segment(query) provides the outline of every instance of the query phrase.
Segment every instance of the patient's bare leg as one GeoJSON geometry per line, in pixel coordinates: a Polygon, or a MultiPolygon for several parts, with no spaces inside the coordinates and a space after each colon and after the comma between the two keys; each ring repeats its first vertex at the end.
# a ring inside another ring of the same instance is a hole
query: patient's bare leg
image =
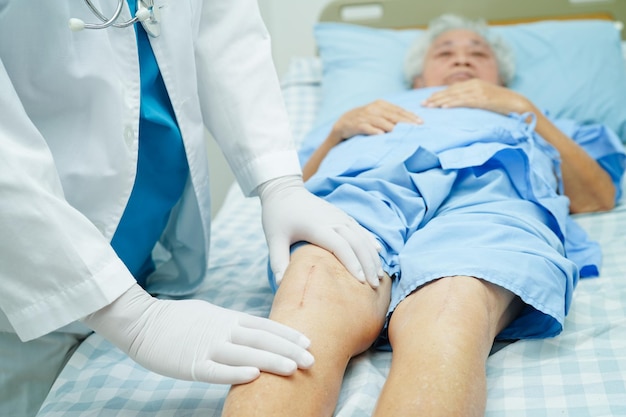
{"type": "Polygon", "coordinates": [[[303,332],[312,342],[310,350],[316,361],[311,370],[298,370],[294,376],[284,377],[264,373],[256,380],[248,384],[234,386],[227,397],[222,416],[227,417],[279,416],[296,417],[332,416],[345,370],[350,358],[366,350],[376,338],[384,323],[390,296],[390,281],[387,276],[376,291],[368,285],[360,283],[350,275],[338,260],[329,252],[313,245],[306,245],[295,251],[275,298],[270,315],[272,319],[289,325],[303,332]]]}
{"type": "Polygon", "coordinates": [[[398,305],[391,318],[389,328],[390,341],[393,349],[391,370],[378,402],[374,416],[480,417],[484,415],[486,399],[486,361],[495,335],[517,315],[521,306],[521,301],[508,291],[479,279],[467,277],[450,277],[435,281],[417,290],[398,305]]]}

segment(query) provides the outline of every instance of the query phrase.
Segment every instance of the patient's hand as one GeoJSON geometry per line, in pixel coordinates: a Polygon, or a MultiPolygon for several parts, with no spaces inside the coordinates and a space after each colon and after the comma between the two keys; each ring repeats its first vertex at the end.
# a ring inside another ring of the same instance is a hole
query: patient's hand
{"type": "Polygon", "coordinates": [[[357,135],[373,135],[386,133],[392,130],[397,123],[404,122],[421,124],[422,121],[420,117],[398,106],[383,100],[377,100],[369,104],[356,108],[345,113],[337,120],[328,136],[324,141],[311,156],[303,168],[303,179],[306,181],[316,172],[319,166],[330,150],[343,141],[357,135]]]}
{"type": "Polygon", "coordinates": [[[389,102],[382,100],[377,100],[369,104],[351,110],[342,115],[335,124],[329,138],[335,141],[334,145],[359,134],[372,135],[387,133],[393,129],[397,123],[403,122],[410,123],[422,123],[422,120],[417,115],[389,102]]]}
{"type": "Polygon", "coordinates": [[[448,87],[433,94],[421,104],[426,107],[438,107],[442,108],[463,107],[475,108],[487,110],[506,115],[512,112],[521,113],[536,110],[531,102],[525,97],[511,89],[478,79],[472,79],[466,81],[455,83],[448,87]]]}

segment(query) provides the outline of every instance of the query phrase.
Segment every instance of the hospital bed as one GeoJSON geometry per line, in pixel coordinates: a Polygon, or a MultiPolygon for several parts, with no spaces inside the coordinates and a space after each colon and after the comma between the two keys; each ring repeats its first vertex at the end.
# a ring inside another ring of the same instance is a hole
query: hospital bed
{"type": "MultiPolygon", "coordinates": [[[[296,141],[300,142],[310,128],[346,108],[378,96],[382,89],[401,88],[398,73],[402,52],[429,18],[451,11],[471,17],[485,17],[497,27],[516,49],[518,76],[512,84],[557,116],[576,117],[586,122],[606,122],[626,141],[626,52],[626,45],[618,33],[619,22],[626,22],[626,0],[604,2],[492,0],[456,1],[347,1],[329,3],[314,31],[320,52],[315,56],[294,58],[281,82],[296,141]],[[559,20],[571,16],[593,20],[559,20]],[[537,17],[551,20],[536,23],[537,17]]],[[[602,247],[603,264],[600,276],[580,281],[562,334],[552,339],[517,341],[494,352],[487,361],[488,387],[487,417],[626,416],[626,202],[610,212],[580,215],[575,218],[602,247]]],[[[145,370],[95,333],[79,346],[59,376],[41,410],[38,417],[125,416],[129,417],[152,416],[219,416],[229,387],[170,379],[145,370]]],[[[261,226],[259,200],[246,198],[234,184],[214,222],[207,281],[197,296],[223,306],[263,316],[267,315],[273,297],[266,279],[267,252],[261,226]]],[[[369,351],[353,359],[348,367],[335,415],[339,417],[369,416],[389,369],[391,352],[369,351]]]]}

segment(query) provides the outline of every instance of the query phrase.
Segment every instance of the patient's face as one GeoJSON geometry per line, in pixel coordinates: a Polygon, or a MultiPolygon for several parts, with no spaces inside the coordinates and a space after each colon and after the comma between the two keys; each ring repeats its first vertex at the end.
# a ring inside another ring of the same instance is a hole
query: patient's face
{"type": "Polygon", "coordinates": [[[434,40],[425,57],[422,75],[415,79],[414,88],[448,85],[461,81],[476,78],[496,84],[501,84],[496,57],[488,43],[478,34],[472,31],[463,29],[454,29],[440,35],[434,40]]]}

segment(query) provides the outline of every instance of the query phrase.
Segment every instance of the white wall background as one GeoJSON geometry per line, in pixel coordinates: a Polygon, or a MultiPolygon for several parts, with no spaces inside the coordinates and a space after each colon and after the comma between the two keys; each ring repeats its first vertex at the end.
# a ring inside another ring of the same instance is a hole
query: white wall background
{"type": "MultiPolygon", "coordinates": [[[[323,8],[331,0],[258,0],[259,6],[265,22],[272,37],[273,55],[279,77],[285,72],[292,56],[309,56],[315,54],[315,47],[312,32],[313,25],[317,20],[323,8]]],[[[234,180],[234,177],[222,154],[214,140],[209,138],[210,181],[212,197],[212,211],[215,215],[221,206],[226,193],[234,180]]]]}
{"type": "Polygon", "coordinates": [[[312,30],[323,8],[331,0],[258,0],[263,17],[272,37],[274,58],[279,75],[283,74],[292,56],[311,55],[315,53],[315,48],[312,30]]]}

